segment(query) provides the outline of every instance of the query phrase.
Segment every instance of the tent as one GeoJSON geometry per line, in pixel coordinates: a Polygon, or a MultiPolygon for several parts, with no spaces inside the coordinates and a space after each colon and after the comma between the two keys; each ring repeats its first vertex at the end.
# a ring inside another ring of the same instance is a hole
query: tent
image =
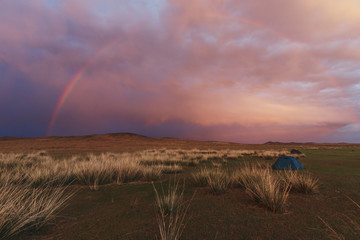
{"type": "Polygon", "coordinates": [[[272,168],[278,170],[295,170],[304,169],[300,162],[298,162],[296,158],[289,156],[282,156],[284,157],[279,157],[276,162],[272,165],[272,168]]]}
{"type": "Polygon", "coordinates": [[[292,154],[301,154],[303,153],[298,150],[294,149],[293,149],[289,152],[292,154]]]}

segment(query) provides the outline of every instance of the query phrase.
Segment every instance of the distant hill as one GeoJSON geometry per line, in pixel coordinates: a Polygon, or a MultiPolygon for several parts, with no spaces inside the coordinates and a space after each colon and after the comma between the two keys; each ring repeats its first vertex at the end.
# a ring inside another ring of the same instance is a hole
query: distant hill
{"type": "Polygon", "coordinates": [[[277,142],[269,141],[263,144],[268,145],[307,145],[322,144],[322,143],[307,142],[303,143],[299,142],[277,142]]]}
{"type": "Polygon", "coordinates": [[[180,139],[166,137],[154,138],[132,133],[114,133],[94,135],[76,136],[56,136],[36,138],[27,138],[5,137],[0,138],[0,152],[31,152],[44,150],[55,156],[65,156],[77,154],[82,154],[91,152],[95,153],[106,152],[131,152],[149,149],[198,149],[206,150],[208,149],[221,150],[232,149],[230,150],[251,149],[282,149],[289,150],[293,148],[314,148],[319,147],[323,148],[346,147],[360,147],[360,144],[350,144],[304,143],[297,143],[291,142],[287,143],[277,142],[268,142],[264,144],[245,144],[229,142],[207,141],[200,141],[180,139]]]}

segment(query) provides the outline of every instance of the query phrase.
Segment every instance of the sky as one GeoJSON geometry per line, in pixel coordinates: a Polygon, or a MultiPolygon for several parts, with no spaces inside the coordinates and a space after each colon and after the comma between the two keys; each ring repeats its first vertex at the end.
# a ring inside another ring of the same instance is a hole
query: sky
{"type": "Polygon", "coordinates": [[[257,143],[270,141],[295,142],[360,142],[360,0],[244,0],[240,1],[230,0],[62,0],[0,0],[0,136],[31,137],[81,135],[120,132],[131,132],[154,137],[173,137],[189,139],[257,143]]]}

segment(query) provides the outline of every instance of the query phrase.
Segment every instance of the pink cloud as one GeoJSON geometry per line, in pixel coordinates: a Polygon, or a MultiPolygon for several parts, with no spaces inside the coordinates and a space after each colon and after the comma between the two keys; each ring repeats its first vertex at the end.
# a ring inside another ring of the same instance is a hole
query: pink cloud
{"type": "Polygon", "coordinates": [[[319,139],[345,126],[359,121],[359,108],[355,103],[358,99],[355,91],[349,91],[358,79],[356,67],[360,65],[360,56],[356,50],[359,45],[360,23],[356,1],[331,2],[295,1],[214,1],[212,5],[207,1],[188,1],[173,0],[155,5],[123,1],[105,1],[102,6],[95,1],[65,1],[51,8],[40,1],[25,3],[5,2],[0,13],[0,55],[12,66],[28,77],[28,81],[42,86],[45,91],[58,92],[52,101],[56,101],[67,85],[84,65],[101,49],[108,46],[104,52],[90,62],[60,110],[53,130],[54,134],[71,134],[65,129],[79,130],[78,134],[106,131],[126,130],[124,126],[153,134],[151,128],[162,130],[190,138],[229,140],[256,142],[267,140],[289,140],[287,133],[295,140],[319,139]],[[182,133],[170,129],[169,124],[176,122],[183,126],[182,133]],[[22,17],[14,17],[14,10],[22,17]],[[201,130],[195,131],[191,126],[196,126],[201,130]]]}

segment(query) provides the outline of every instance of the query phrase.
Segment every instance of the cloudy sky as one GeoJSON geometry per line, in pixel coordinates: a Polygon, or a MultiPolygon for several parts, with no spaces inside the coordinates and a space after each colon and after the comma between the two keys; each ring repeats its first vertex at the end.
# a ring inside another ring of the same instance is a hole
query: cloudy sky
{"type": "Polygon", "coordinates": [[[62,1],[44,0],[0,0],[0,136],[38,137],[50,135],[79,135],[115,132],[131,132],[157,137],[163,136],[202,140],[220,140],[251,143],[273,141],[360,142],[360,0],[192,0],[66,0],[62,1]]]}

